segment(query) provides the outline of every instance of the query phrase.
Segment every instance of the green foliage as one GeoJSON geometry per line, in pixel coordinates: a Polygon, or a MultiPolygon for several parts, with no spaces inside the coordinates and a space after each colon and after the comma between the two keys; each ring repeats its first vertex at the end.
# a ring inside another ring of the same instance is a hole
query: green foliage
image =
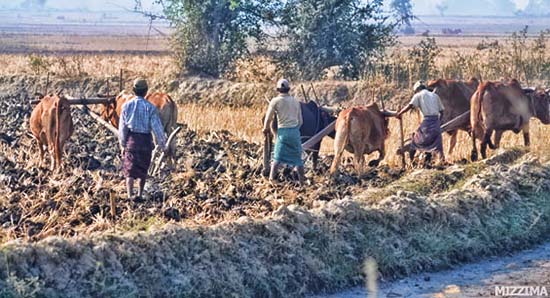
{"type": "Polygon", "coordinates": [[[365,78],[370,79],[382,77],[384,80],[401,87],[412,87],[412,83],[420,79],[425,80],[431,79],[439,75],[439,69],[436,60],[441,51],[434,38],[427,37],[407,51],[402,51],[396,50],[385,56],[381,59],[370,62],[364,75],[365,78]]]}
{"type": "Polygon", "coordinates": [[[21,279],[14,275],[15,274],[10,274],[7,278],[5,284],[0,283],[0,298],[25,297],[36,297],[43,288],[45,284],[38,277],[34,277],[26,278],[21,279]]]}
{"type": "Polygon", "coordinates": [[[404,26],[403,31],[411,34],[415,32],[411,25],[411,21],[415,18],[412,12],[412,4],[410,0],[391,0],[390,6],[394,12],[399,22],[404,26]]]}
{"type": "Polygon", "coordinates": [[[529,85],[534,81],[547,81],[550,76],[550,58],[547,54],[546,48],[550,31],[544,31],[540,32],[537,38],[533,38],[528,35],[527,26],[519,32],[514,32],[510,37],[502,42],[496,41],[484,40],[476,47],[476,51],[470,54],[464,54],[457,52],[446,65],[442,66],[442,72],[445,77],[454,78],[467,78],[471,76],[476,76],[491,80],[497,80],[505,78],[515,78],[529,85]]]}
{"type": "Polygon", "coordinates": [[[176,55],[184,70],[191,74],[201,74],[218,77],[231,68],[233,60],[249,54],[247,42],[249,38],[260,42],[266,37],[262,29],[262,25],[272,20],[274,15],[272,11],[277,7],[277,3],[265,0],[256,1],[250,0],[210,0],[206,1],[192,0],[159,0],[156,2],[162,4],[166,18],[170,20],[176,29],[173,40],[173,44],[176,51],[176,55]]]}
{"type": "Polygon", "coordinates": [[[393,43],[394,39],[393,30],[396,24],[390,23],[389,18],[382,10],[382,1],[378,0],[366,2],[358,0],[289,0],[286,4],[282,13],[282,21],[285,31],[282,37],[288,41],[288,52],[286,58],[289,63],[296,68],[296,74],[303,79],[316,79],[322,76],[324,69],[338,65],[344,78],[359,78],[364,69],[366,62],[374,56],[379,56],[384,52],[385,48],[393,43]]]}
{"type": "MultiPolygon", "coordinates": [[[[189,74],[219,77],[234,69],[236,61],[250,57],[250,49],[258,50],[275,48],[275,52],[269,52],[271,57],[278,58],[279,65],[288,70],[290,75],[304,79],[322,78],[324,69],[338,65],[344,78],[360,78],[367,60],[381,55],[387,46],[393,44],[395,35],[393,31],[400,22],[408,22],[412,18],[410,2],[406,0],[401,0],[403,4],[395,4],[399,21],[390,21],[390,14],[383,11],[383,0],[376,0],[367,2],[360,0],[291,0],[287,1],[249,0],[155,0],[162,6],[164,16],[158,16],[144,12],[152,20],[159,17],[168,19],[176,29],[173,38],[173,48],[183,70],[189,74]],[[279,47],[273,43],[266,44],[275,40],[280,41],[279,47]]],[[[141,0],[136,0],[136,10],[142,10],[141,0]]]]}
{"type": "Polygon", "coordinates": [[[28,61],[30,69],[32,70],[35,75],[40,75],[42,72],[46,72],[50,66],[50,64],[43,56],[35,55],[31,54],[29,57],[29,61],[28,61]]]}

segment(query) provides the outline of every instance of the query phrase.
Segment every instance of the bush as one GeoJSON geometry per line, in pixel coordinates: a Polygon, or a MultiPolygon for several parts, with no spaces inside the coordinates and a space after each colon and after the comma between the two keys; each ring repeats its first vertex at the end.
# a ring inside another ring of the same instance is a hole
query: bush
{"type": "Polygon", "coordinates": [[[317,79],[322,77],[323,70],[333,66],[340,66],[343,77],[349,79],[357,79],[363,71],[367,61],[374,56],[381,56],[386,48],[394,42],[394,29],[396,24],[390,23],[389,16],[384,13],[381,0],[367,2],[356,0],[333,1],[329,0],[291,0],[286,3],[282,16],[282,20],[285,30],[281,37],[288,41],[288,51],[285,57],[287,64],[295,66],[296,70],[294,74],[304,79],[317,79]]]}
{"type": "Polygon", "coordinates": [[[208,1],[186,0],[158,0],[164,6],[164,13],[176,28],[173,38],[173,47],[182,69],[190,74],[195,74],[219,77],[230,69],[236,59],[246,56],[249,52],[247,42],[249,38],[261,43],[265,36],[261,26],[273,18],[273,10],[277,7],[277,3],[265,0],[256,1],[250,0],[216,0],[208,1]]]}

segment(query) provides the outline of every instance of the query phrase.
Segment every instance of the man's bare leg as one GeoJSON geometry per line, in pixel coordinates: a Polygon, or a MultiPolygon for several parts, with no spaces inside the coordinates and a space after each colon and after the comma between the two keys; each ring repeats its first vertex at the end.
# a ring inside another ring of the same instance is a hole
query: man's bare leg
{"type": "Polygon", "coordinates": [[[271,182],[276,182],[277,174],[280,167],[280,163],[275,161],[274,160],[271,166],[270,174],[269,178],[271,182]]]}
{"type": "Polygon", "coordinates": [[[129,177],[126,180],[127,191],[128,197],[129,198],[131,199],[133,197],[134,179],[135,178],[129,177]]]}
{"type": "Polygon", "coordinates": [[[140,179],[139,183],[139,187],[138,196],[141,198],[143,198],[144,187],[145,185],[146,180],[147,179],[143,178],[141,179],[140,179]]]}
{"type": "Polygon", "coordinates": [[[304,166],[298,166],[297,169],[299,181],[300,184],[304,184],[305,180],[305,171],[304,166]]]}

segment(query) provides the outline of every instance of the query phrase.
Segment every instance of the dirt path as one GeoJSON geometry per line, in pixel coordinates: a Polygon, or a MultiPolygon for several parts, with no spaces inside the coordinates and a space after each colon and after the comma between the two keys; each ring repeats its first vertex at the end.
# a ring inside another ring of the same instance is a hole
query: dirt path
{"type": "MultiPolygon", "coordinates": [[[[459,297],[495,297],[495,286],[544,286],[550,293],[550,242],[530,250],[524,251],[515,255],[484,260],[478,263],[470,264],[450,270],[433,273],[421,274],[393,282],[384,282],[379,284],[378,297],[396,298],[401,297],[432,297],[436,298],[459,297]]],[[[367,297],[367,291],[363,286],[335,294],[309,297],[313,298],[362,298],[367,297]]]]}

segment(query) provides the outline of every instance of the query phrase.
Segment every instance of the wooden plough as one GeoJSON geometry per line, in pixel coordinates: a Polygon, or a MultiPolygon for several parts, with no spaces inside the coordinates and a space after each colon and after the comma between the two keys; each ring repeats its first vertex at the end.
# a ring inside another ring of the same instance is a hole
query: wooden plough
{"type": "MultiPolygon", "coordinates": [[[[470,118],[470,111],[467,111],[447,122],[442,125],[441,124],[441,129],[442,133],[452,131],[457,129],[461,127],[463,122],[470,118]]],[[[409,150],[411,145],[412,145],[412,141],[409,137],[401,146],[402,147],[398,150],[404,154],[404,152],[409,150]]]]}
{"type": "MultiPolygon", "coordinates": [[[[329,124],[329,125],[305,142],[302,145],[303,150],[311,149],[314,145],[321,141],[323,137],[327,136],[335,130],[336,120],[329,124]]],[[[264,136],[263,168],[263,176],[268,176],[269,172],[271,158],[272,138],[272,134],[264,136]]],[[[457,129],[461,126],[460,124],[468,118],[470,114],[469,110],[451,120],[441,126],[442,132],[452,131],[457,129]]],[[[411,146],[411,139],[404,140],[404,135],[402,121],[400,119],[400,134],[402,157],[401,155],[402,162],[402,166],[405,167],[405,157],[403,149],[411,146]]],[[[382,111],[386,116],[391,117],[397,114],[394,112],[382,111]]]]}

